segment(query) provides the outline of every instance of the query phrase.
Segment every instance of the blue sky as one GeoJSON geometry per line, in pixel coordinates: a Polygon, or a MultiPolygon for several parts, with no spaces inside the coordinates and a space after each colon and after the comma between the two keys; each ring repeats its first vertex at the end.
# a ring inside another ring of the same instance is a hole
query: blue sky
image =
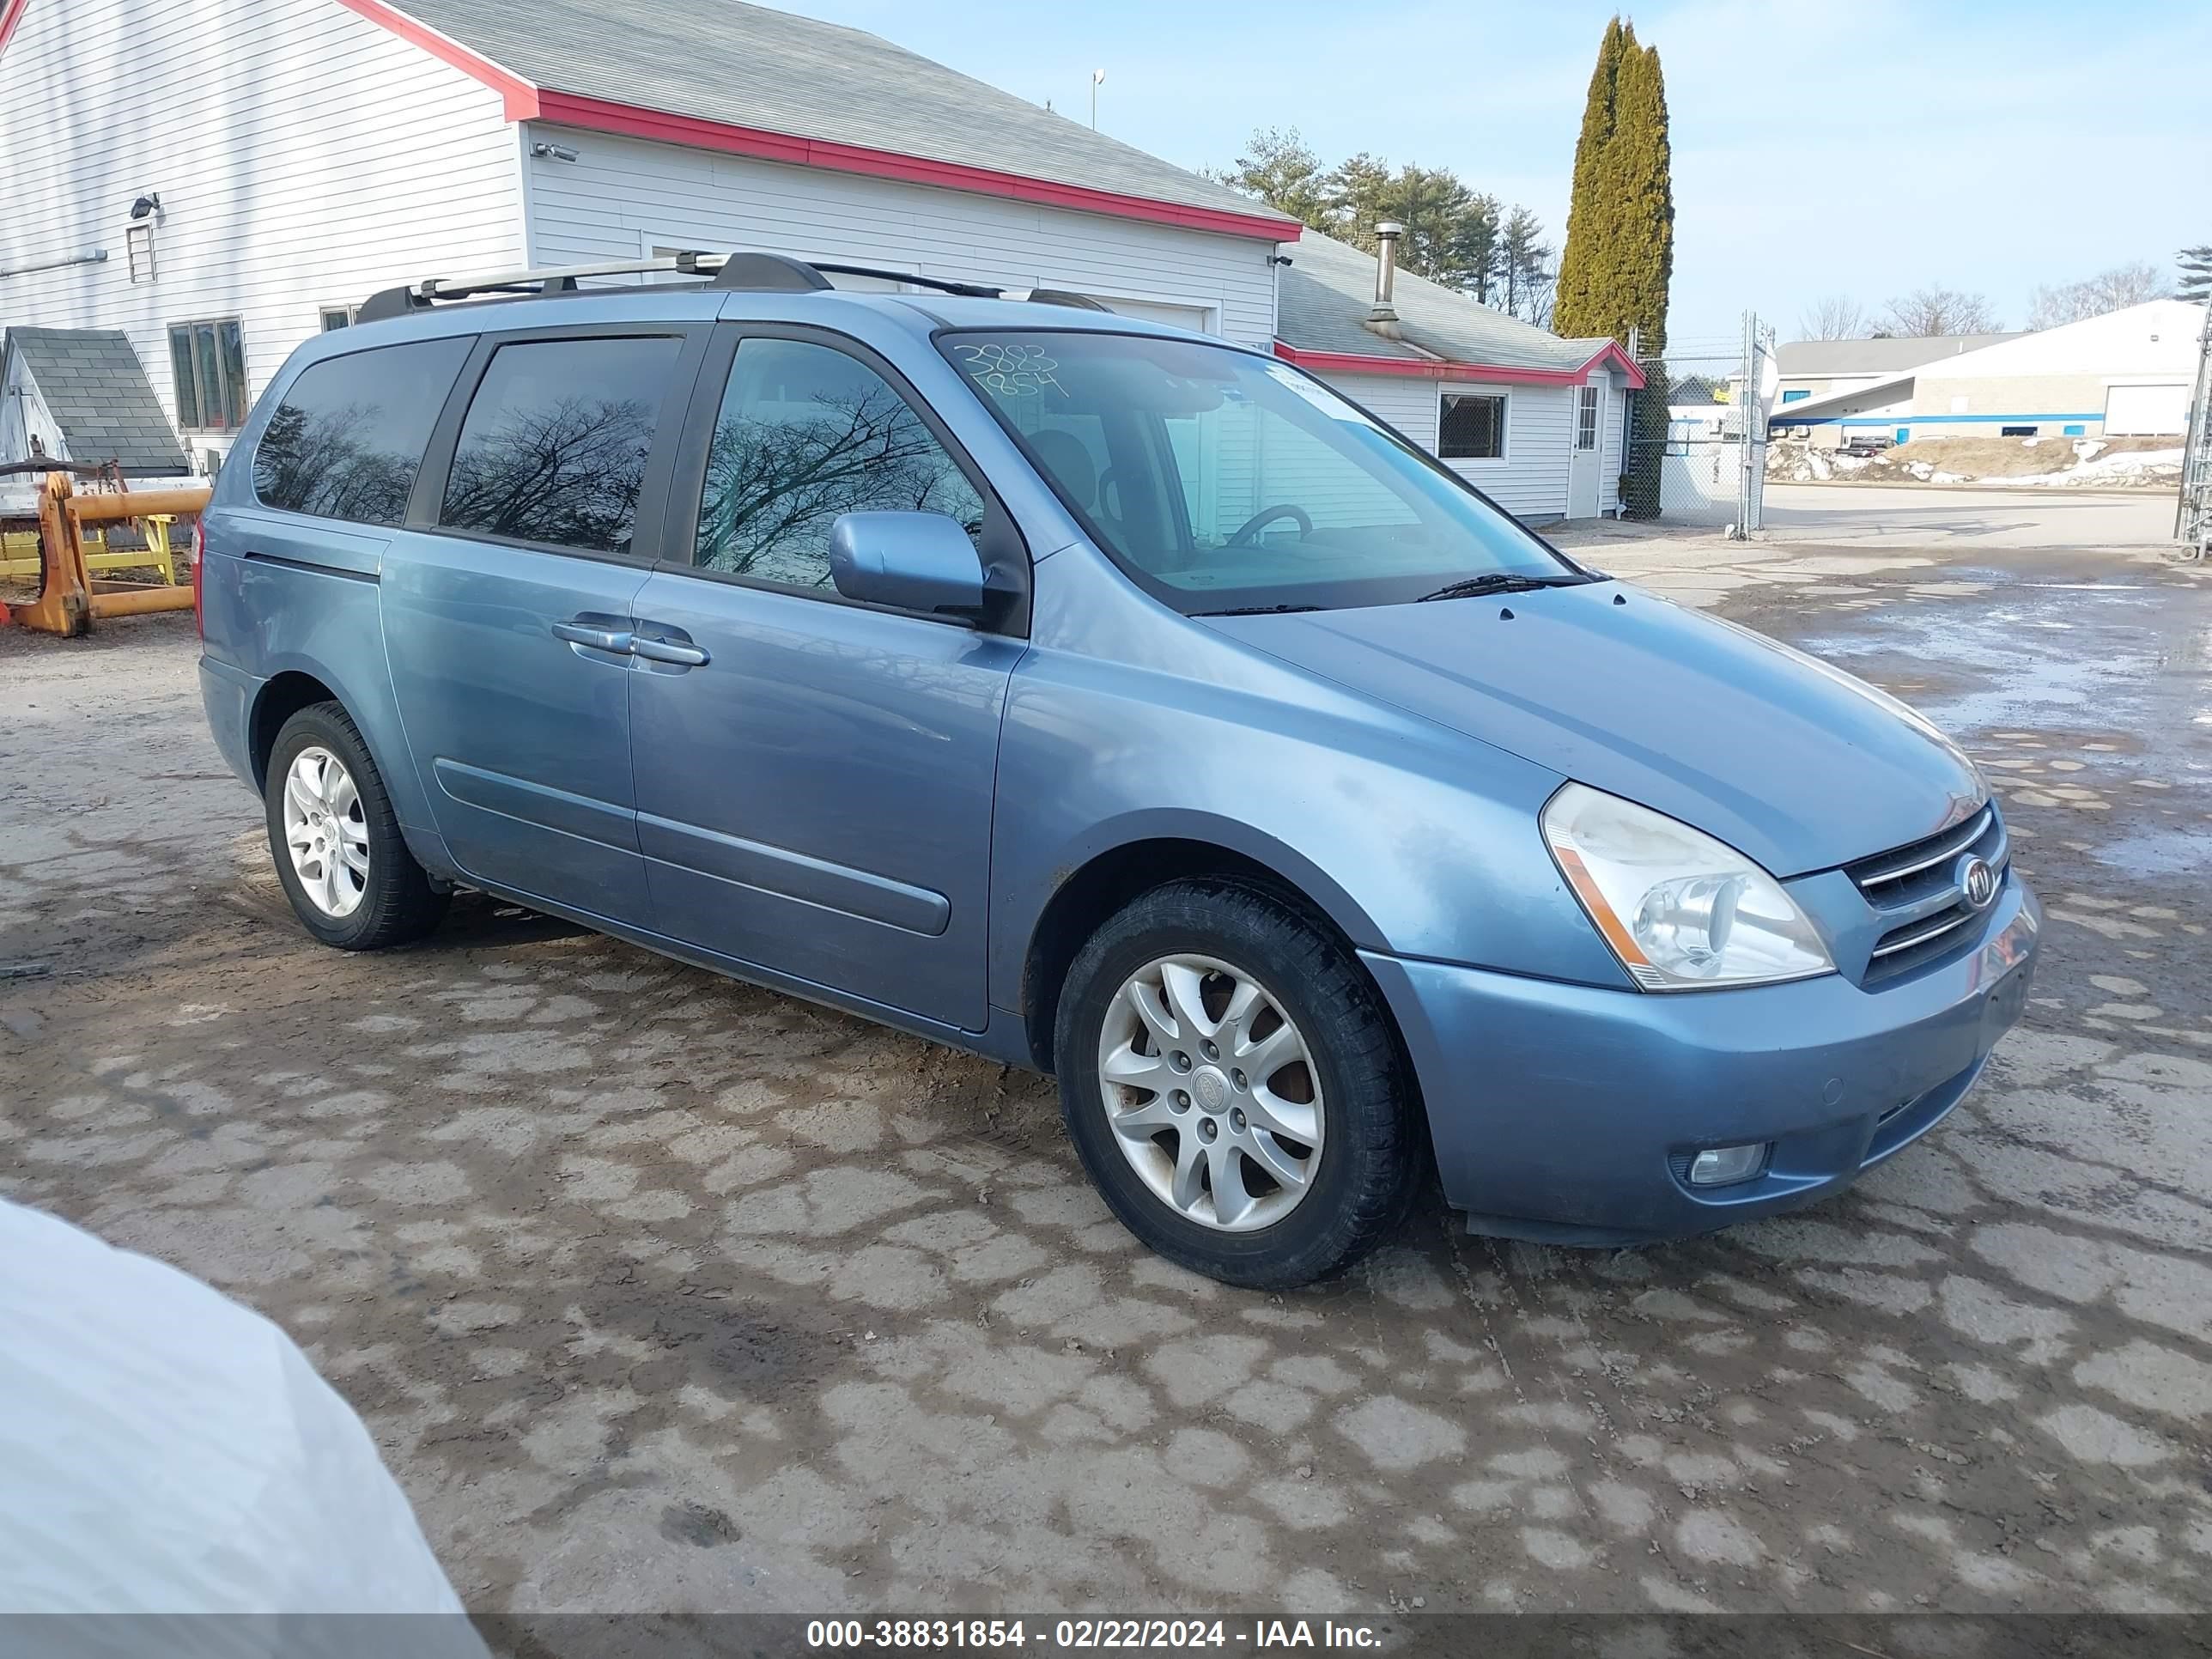
{"type": "MultiPolygon", "coordinates": [[[[2023,325],[2032,290],[2140,258],[2167,270],[2178,246],[2212,240],[2212,105],[2203,77],[2212,56],[2212,5],[2172,3],[1858,0],[1694,0],[1632,12],[1640,38],[1660,47],[1670,100],[1678,221],[1670,328],[1676,343],[1733,333],[1749,304],[1791,338],[1801,308],[1821,294],[1846,293],[1869,307],[1928,282],[1986,294],[2008,326],[2023,325]]],[[[1090,70],[1103,67],[1100,128],[1186,167],[1225,164],[1255,125],[1296,125],[1327,159],[1357,150],[1454,168],[1476,187],[1534,208],[1556,238],[1563,233],[1574,140],[1607,3],[1448,3],[1127,0],[1067,8],[1004,0],[769,0],[781,7],[866,28],[1000,87],[1087,119],[1090,70]]]]}

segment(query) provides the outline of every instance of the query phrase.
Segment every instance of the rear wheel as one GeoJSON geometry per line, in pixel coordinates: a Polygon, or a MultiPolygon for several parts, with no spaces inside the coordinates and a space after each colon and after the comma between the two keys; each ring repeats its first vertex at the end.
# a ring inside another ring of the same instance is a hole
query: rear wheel
{"type": "Polygon", "coordinates": [[[407,848],[381,778],[357,730],[340,704],[328,701],[296,712],[280,729],[268,763],[264,793],[269,839],[280,883],[304,927],[324,943],[345,950],[374,950],[416,939],[434,928],[447,910],[450,895],[436,891],[407,848]]]}
{"type": "Polygon", "coordinates": [[[1342,947],[1294,908],[1264,891],[1227,884],[1188,881],[1143,896],[1103,927],[1077,957],[1062,994],[1054,1043],[1064,1114],[1085,1169],[1120,1219],[1146,1244],[1178,1264],[1242,1286],[1281,1289],[1340,1271],[1382,1243],[1405,1217],[1419,1169],[1412,1089],[1379,997],[1342,947]]]}

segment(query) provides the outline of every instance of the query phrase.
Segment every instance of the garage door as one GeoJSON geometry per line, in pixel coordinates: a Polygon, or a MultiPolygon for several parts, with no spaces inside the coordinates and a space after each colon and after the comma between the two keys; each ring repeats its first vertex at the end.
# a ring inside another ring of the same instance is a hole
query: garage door
{"type": "Polygon", "coordinates": [[[2181,435],[2186,433],[2188,387],[2185,382],[2161,385],[2112,386],[2108,388],[2104,427],[2106,435],[2181,435]]]}
{"type": "Polygon", "coordinates": [[[1207,332],[1208,310],[1203,307],[1109,298],[1103,301],[1116,313],[1154,323],[1168,325],[1200,332],[1207,332]]]}

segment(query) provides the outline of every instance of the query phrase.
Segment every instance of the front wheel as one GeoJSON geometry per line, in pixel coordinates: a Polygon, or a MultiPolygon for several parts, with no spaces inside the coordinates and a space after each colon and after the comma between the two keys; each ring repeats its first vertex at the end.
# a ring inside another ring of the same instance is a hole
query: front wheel
{"type": "Polygon", "coordinates": [[[1196,881],[1170,884],[1139,898],[1100,928],[1073,964],[1060,1004],[1054,1049],[1066,1122],[1087,1171],[1119,1219],[1146,1244],[1180,1265],[1241,1286],[1283,1289],[1341,1271],[1388,1237],[1407,1214],[1419,1174],[1417,1109],[1394,1032],[1376,991],[1343,948],[1291,906],[1255,888],[1196,881]]]}
{"type": "Polygon", "coordinates": [[[341,949],[367,951],[410,941],[432,930],[446,912],[450,895],[435,890],[406,846],[381,778],[358,731],[340,704],[331,701],[303,708],[288,720],[277,735],[267,767],[264,793],[268,836],[280,883],[303,926],[321,942],[341,949]]]}

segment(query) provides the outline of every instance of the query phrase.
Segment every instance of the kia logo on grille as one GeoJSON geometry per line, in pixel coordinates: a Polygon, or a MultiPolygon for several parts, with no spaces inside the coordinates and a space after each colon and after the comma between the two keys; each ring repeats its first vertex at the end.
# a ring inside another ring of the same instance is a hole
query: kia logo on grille
{"type": "Polygon", "coordinates": [[[1984,910],[1994,902],[1999,890],[2000,878],[1996,869],[1979,855],[1970,854],[1960,860],[1955,874],[1955,880],[1966,903],[1975,911],[1984,910]]]}

